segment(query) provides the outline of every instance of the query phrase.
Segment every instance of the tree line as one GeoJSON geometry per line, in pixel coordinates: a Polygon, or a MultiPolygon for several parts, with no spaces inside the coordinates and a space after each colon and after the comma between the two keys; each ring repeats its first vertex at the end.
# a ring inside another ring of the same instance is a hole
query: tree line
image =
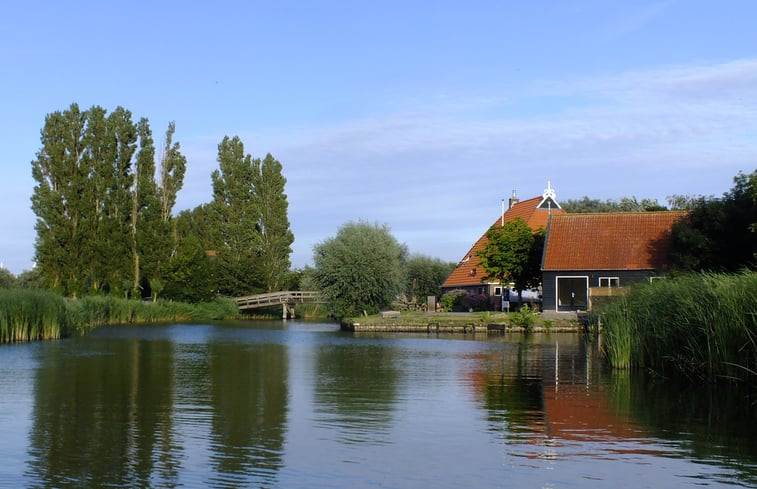
{"type": "Polygon", "coordinates": [[[261,160],[245,153],[241,139],[225,137],[218,147],[219,168],[211,175],[213,190],[212,201],[174,216],[177,193],[182,188],[187,162],[178,142],[174,142],[175,123],[169,123],[158,157],[148,119],[133,120],[131,112],[119,106],[110,113],[97,105],[83,111],[74,103],[68,109],[47,114],[41,133],[41,147],[31,165],[35,183],[31,205],[36,217],[35,269],[43,286],[73,297],[91,294],[116,294],[136,298],[161,295],[178,300],[201,301],[220,293],[236,295],[276,289],[289,269],[292,237],[287,216],[288,206],[281,163],[269,154],[261,160]]]}

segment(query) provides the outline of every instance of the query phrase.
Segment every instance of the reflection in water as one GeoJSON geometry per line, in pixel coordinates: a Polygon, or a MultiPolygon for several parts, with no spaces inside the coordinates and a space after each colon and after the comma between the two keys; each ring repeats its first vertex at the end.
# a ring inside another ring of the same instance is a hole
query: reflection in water
{"type": "Polygon", "coordinates": [[[252,484],[269,487],[275,483],[277,471],[281,468],[287,413],[287,388],[286,375],[288,370],[286,350],[283,345],[240,345],[228,343],[211,343],[209,373],[211,381],[213,414],[211,441],[213,445],[211,459],[217,474],[211,481],[214,486],[236,487],[252,484]]]}
{"type": "Polygon", "coordinates": [[[41,486],[53,488],[84,485],[89,487],[116,486],[145,486],[157,484],[167,487],[175,485],[180,450],[174,442],[172,423],[173,390],[172,347],[168,341],[142,341],[131,339],[109,344],[107,350],[76,351],[60,348],[44,357],[36,376],[33,427],[30,434],[30,452],[29,471],[41,486]]]}
{"type": "Polygon", "coordinates": [[[397,384],[400,374],[398,362],[394,349],[380,346],[343,345],[322,348],[317,354],[317,376],[314,388],[319,421],[326,428],[337,430],[340,441],[345,444],[366,443],[381,443],[382,435],[385,439],[391,428],[393,412],[397,394],[397,384]]]}
{"type": "MultiPolygon", "coordinates": [[[[8,396],[0,397],[0,409],[30,412],[28,438],[9,436],[0,447],[4,460],[22,460],[21,468],[0,465],[0,486],[59,487],[434,487],[438,489],[466,487],[548,487],[676,487],[694,485],[757,487],[757,408],[752,397],[733,389],[700,387],[604,369],[595,345],[576,335],[507,335],[473,339],[458,336],[396,335],[361,337],[324,328],[311,330],[256,325],[180,325],[143,328],[103,328],[84,338],[14,348],[15,362],[3,363],[5,375],[23,380],[4,384],[8,396]],[[26,382],[23,372],[33,372],[33,385],[26,382]]],[[[0,417],[1,432],[9,432],[9,416],[0,417]]]]}
{"type": "MultiPolygon", "coordinates": [[[[487,411],[491,431],[500,437],[512,456],[544,460],[584,460],[588,459],[630,461],[646,465],[651,463],[649,459],[693,457],[718,466],[693,476],[696,480],[715,482],[736,481],[750,487],[757,482],[757,440],[753,435],[757,430],[757,410],[754,403],[754,395],[729,386],[693,386],[689,383],[650,378],[642,373],[610,371],[603,365],[596,345],[575,336],[546,342],[527,337],[517,344],[505,344],[504,348],[479,355],[472,377],[477,400],[487,411]]],[[[586,477],[600,479],[588,472],[586,477]]],[[[524,466],[534,467],[529,461],[524,466]]]]}

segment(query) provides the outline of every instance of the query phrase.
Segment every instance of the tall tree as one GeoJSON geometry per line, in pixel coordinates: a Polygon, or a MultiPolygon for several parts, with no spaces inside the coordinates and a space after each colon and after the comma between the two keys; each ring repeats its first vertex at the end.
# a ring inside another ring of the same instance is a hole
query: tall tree
{"type": "Polygon", "coordinates": [[[567,213],[593,213],[616,212],[639,212],[667,210],[664,206],[659,204],[656,199],[643,198],[639,201],[635,196],[631,197],[622,197],[619,201],[609,200],[602,201],[598,199],[590,199],[587,195],[579,199],[568,199],[561,202],[561,206],[567,213]]]}
{"type": "Polygon", "coordinates": [[[541,257],[540,249],[544,247],[543,230],[535,234],[525,221],[521,218],[517,218],[512,221],[507,222],[502,226],[496,225],[491,227],[486,234],[488,241],[484,248],[477,253],[481,257],[480,265],[485,271],[487,280],[496,280],[503,284],[514,283],[521,302],[520,293],[527,287],[537,285],[540,280],[540,270],[536,263],[541,257]]]}
{"type": "Polygon", "coordinates": [[[190,211],[186,210],[181,212],[174,221],[176,233],[176,248],[165,268],[162,280],[165,280],[164,296],[174,300],[193,302],[207,301],[211,299],[217,291],[216,269],[217,259],[213,250],[208,250],[208,243],[212,241],[209,229],[215,226],[212,221],[213,212],[209,209],[210,205],[202,205],[190,211]]]}
{"type": "Polygon", "coordinates": [[[733,272],[745,268],[753,268],[757,263],[757,235],[754,231],[757,220],[757,169],[750,174],[739,173],[734,179],[734,187],[720,198],[709,198],[701,197],[690,202],[689,216],[673,225],[670,257],[675,268],[685,270],[700,270],[733,272]]]}
{"type": "Polygon", "coordinates": [[[137,288],[142,266],[140,258],[145,257],[145,263],[153,262],[151,240],[154,233],[151,225],[159,216],[154,178],[154,148],[148,122],[144,118],[134,125],[130,111],[118,106],[110,115],[98,105],[82,112],[76,103],[66,110],[48,114],[41,135],[42,146],[32,164],[32,173],[36,183],[32,198],[32,208],[37,216],[36,261],[45,283],[75,297],[88,291],[124,293],[137,288]]]}
{"type": "Polygon", "coordinates": [[[395,240],[387,226],[374,225],[363,222],[348,222],[339,229],[335,237],[329,238],[315,246],[313,281],[331,306],[335,316],[341,318],[357,315],[363,312],[374,313],[391,303],[402,290],[402,267],[407,255],[407,248],[395,240]]]}
{"type": "Polygon", "coordinates": [[[441,286],[445,280],[455,268],[455,263],[451,262],[443,262],[442,260],[419,254],[413,254],[406,261],[403,269],[405,282],[404,289],[405,294],[408,299],[424,302],[428,296],[434,296],[439,297],[441,292],[441,286]]]}
{"type": "Polygon", "coordinates": [[[148,279],[153,299],[157,299],[158,295],[164,287],[164,274],[171,257],[175,255],[177,246],[176,224],[173,218],[173,209],[175,205],[178,192],[182,187],[186,168],[186,157],[180,152],[180,143],[172,141],[175,133],[175,122],[170,122],[165,134],[163,147],[159,160],[159,181],[156,188],[157,209],[150,208],[148,213],[151,233],[149,240],[143,240],[143,252],[149,259],[143,266],[144,273],[148,279]]]}
{"type": "Polygon", "coordinates": [[[36,182],[32,197],[32,208],[37,217],[35,228],[37,232],[35,260],[50,287],[59,288],[66,294],[75,294],[83,289],[77,280],[80,275],[79,267],[82,250],[81,245],[84,241],[79,225],[82,218],[82,199],[86,198],[82,193],[89,172],[80,161],[85,151],[84,135],[86,127],[87,113],[80,111],[78,105],[72,104],[68,110],[47,114],[41,134],[42,147],[32,162],[32,175],[36,182]]]}
{"type": "Polygon", "coordinates": [[[253,191],[255,179],[251,156],[244,153],[244,145],[237,135],[232,139],[226,136],[218,147],[218,155],[219,169],[212,173],[213,198],[211,209],[217,222],[217,234],[211,243],[217,254],[219,274],[219,289],[221,293],[229,295],[243,295],[259,291],[262,287],[260,271],[256,266],[257,251],[260,241],[258,226],[260,219],[260,210],[258,201],[253,191]]]}
{"type": "Polygon", "coordinates": [[[284,191],[286,180],[282,174],[282,165],[270,153],[261,161],[257,158],[253,164],[253,187],[260,213],[258,225],[259,237],[259,262],[265,286],[268,292],[280,290],[286,274],[290,267],[291,244],[294,240],[287,214],[288,206],[287,197],[284,191]]]}

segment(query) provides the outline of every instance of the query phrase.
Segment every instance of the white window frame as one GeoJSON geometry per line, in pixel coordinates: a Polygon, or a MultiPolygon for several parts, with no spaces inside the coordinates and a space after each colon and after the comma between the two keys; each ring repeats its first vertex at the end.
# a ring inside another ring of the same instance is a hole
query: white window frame
{"type": "Polygon", "coordinates": [[[600,276],[598,279],[598,283],[599,287],[615,288],[620,287],[620,282],[619,277],[613,276],[600,276]],[[607,285],[602,285],[603,281],[607,281],[607,285]]]}

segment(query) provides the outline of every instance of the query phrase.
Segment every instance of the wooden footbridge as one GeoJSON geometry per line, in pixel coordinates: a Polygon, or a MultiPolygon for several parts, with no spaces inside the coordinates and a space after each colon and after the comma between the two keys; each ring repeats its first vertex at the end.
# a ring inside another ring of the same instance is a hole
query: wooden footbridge
{"type": "Polygon", "coordinates": [[[318,303],[323,302],[318,292],[310,291],[281,291],[234,298],[238,306],[242,311],[275,306],[281,303],[282,307],[282,318],[295,317],[294,306],[298,303],[318,303]]]}

